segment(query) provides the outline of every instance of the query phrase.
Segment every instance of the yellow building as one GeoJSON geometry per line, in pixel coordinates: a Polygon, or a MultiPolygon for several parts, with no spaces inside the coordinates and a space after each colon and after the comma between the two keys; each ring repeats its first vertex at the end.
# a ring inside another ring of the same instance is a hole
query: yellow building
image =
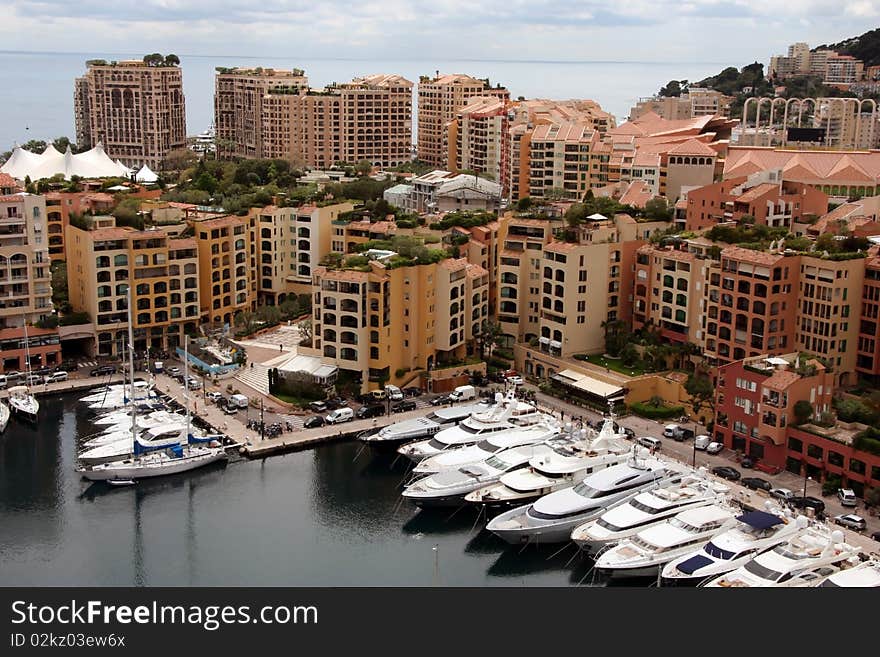
{"type": "Polygon", "coordinates": [[[127,342],[127,288],[132,285],[134,347],[136,351],[171,349],[182,344],[182,334],[196,334],[199,323],[199,260],[195,239],[174,239],[158,229],[140,231],[124,227],[115,227],[112,217],[96,218],[94,229],[85,230],[69,225],[66,236],[69,299],[74,310],[87,312],[92,319],[96,334],[96,354],[104,356],[120,356],[127,342]]]}
{"type": "Polygon", "coordinates": [[[359,375],[364,389],[375,388],[381,381],[399,384],[410,381],[415,370],[429,370],[452,358],[460,358],[474,351],[475,329],[478,333],[483,319],[488,317],[488,272],[462,259],[449,259],[430,264],[396,266],[393,256],[382,255],[361,267],[333,269],[321,265],[315,269],[313,315],[314,347],[326,362],[359,375]]]}
{"type": "Polygon", "coordinates": [[[203,220],[192,220],[190,224],[194,231],[200,265],[199,285],[200,311],[202,321],[217,326],[232,325],[235,315],[241,311],[250,311],[255,308],[257,296],[257,264],[255,237],[256,227],[256,216],[246,217],[228,216],[203,220]]]}

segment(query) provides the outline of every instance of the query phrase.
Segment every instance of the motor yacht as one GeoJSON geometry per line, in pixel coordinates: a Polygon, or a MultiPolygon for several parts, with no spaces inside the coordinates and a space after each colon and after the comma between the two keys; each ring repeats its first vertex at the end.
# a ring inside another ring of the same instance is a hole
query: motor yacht
{"type": "Polygon", "coordinates": [[[768,501],[766,510],[746,511],[736,518],[737,524],[725,532],[717,536],[701,547],[675,559],[666,564],[662,571],[662,581],[666,584],[694,584],[736,570],[757,555],[788,540],[800,528],[794,518],[781,508],[768,501]]]}
{"type": "Polygon", "coordinates": [[[483,507],[490,511],[495,512],[530,503],[552,492],[573,486],[585,477],[606,468],[626,461],[629,457],[631,448],[622,435],[615,433],[613,419],[608,419],[597,434],[585,429],[575,430],[567,424],[567,432],[547,442],[553,448],[551,452],[537,456],[530,460],[529,467],[504,474],[497,483],[482,487],[467,495],[466,502],[483,507]]]}
{"type": "Polygon", "coordinates": [[[799,530],[785,542],[757,555],[735,570],[700,585],[707,587],[797,587],[816,586],[843,568],[854,564],[851,560],[858,558],[858,548],[845,543],[843,531],[837,530],[832,531],[825,525],[809,524],[806,518],[798,518],[799,530]]]}
{"type": "Polygon", "coordinates": [[[478,443],[456,449],[448,450],[422,460],[415,465],[413,472],[416,475],[432,474],[481,462],[494,454],[513,447],[539,444],[559,434],[560,428],[553,422],[542,422],[528,426],[512,428],[508,430],[491,433],[488,437],[478,443]]]}
{"type": "Polygon", "coordinates": [[[378,431],[361,436],[359,440],[377,451],[382,451],[396,448],[405,443],[430,437],[442,430],[442,425],[425,417],[419,417],[394,423],[383,428],[378,431]]]}
{"type": "Polygon", "coordinates": [[[837,572],[818,584],[819,587],[871,588],[880,588],[880,559],[873,558],[847,569],[837,572]]]}
{"type": "Polygon", "coordinates": [[[680,482],[664,487],[640,493],[627,502],[605,512],[598,518],[575,528],[571,535],[572,540],[582,549],[590,553],[595,554],[637,534],[645,529],[664,523],[677,514],[690,509],[709,505],[722,500],[729,491],[729,487],[694,474],[687,476],[680,482]]]}
{"type": "Polygon", "coordinates": [[[634,448],[633,453],[625,463],[612,466],[590,475],[574,487],[556,491],[542,497],[532,504],[521,506],[498,515],[487,524],[487,529],[508,543],[558,543],[567,541],[575,527],[601,515],[607,509],[624,502],[631,497],[646,489],[667,485],[682,477],[682,472],[672,469],[669,464],[649,456],[647,450],[634,448]]]}
{"type": "Polygon", "coordinates": [[[4,432],[8,424],[11,415],[10,408],[4,403],[0,401],[0,433],[4,432]]]}
{"type": "Polygon", "coordinates": [[[538,411],[533,405],[517,400],[513,390],[504,395],[497,393],[495,402],[492,406],[474,411],[457,425],[442,430],[429,439],[403,445],[397,452],[416,463],[444,451],[478,443],[498,433],[519,429],[550,419],[547,415],[538,411]]]}
{"type": "MultiPolygon", "coordinates": [[[[102,432],[91,436],[82,444],[83,448],[91,448],[126,440],[130,443],[131,420],[129,417],[127,429],[124,424],[119,424],[105,428],[102,432]]],[[[185,418],[178,414],[165,411],[157,411],[143,417],[136,417],[135,428],[140,431],[170,424],[181,425],[185,423],[185,418]]]]}
{"type": "Polygon", "coordinates": [[[139,401],[136,409],[128,408],[121,410],[114,410],[98,416],[90,421],[96,426],[102,427],[112,425],[119,425],[129,423],[132,413],[136,413],[140,416],[147,415],[152,412],[166,410],[164,404],[157,400],[139,401]]]}
{"type": "Polygon", "coordinates": [[[682,511],[664,522],[649,527],[607,549],[597,556],[595,567],[597,571],[612,578],[656,576],[662,567],[671,560],[688,553],[730,528],[736,523],[736,510],[722,501],[682,511]]]}
{"type": "Polygon", "coordinates": [[[500,451],[477,463],[472,463],[459,467],[422,477],[405,488],[402,495],[420,507],[459,506],[464,503],[464,496],[475,489],[490,482],[495,481],[505,473],[527,466],[531,458],[551,450],[550,445],[543,444],[521,445],[500,451]]]}

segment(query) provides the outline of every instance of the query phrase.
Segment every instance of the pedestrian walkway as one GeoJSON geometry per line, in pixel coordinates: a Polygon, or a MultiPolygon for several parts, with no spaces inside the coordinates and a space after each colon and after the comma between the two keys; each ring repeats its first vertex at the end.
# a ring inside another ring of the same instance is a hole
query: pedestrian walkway
{"type": "Polygon", "coordinates": [[[235,379],[252,389],[264,395],[269,395],[269,383],[268,372],[270,368],[266,365],[262,363],[252,363],[243,368],[236,374],[235,379]]]}

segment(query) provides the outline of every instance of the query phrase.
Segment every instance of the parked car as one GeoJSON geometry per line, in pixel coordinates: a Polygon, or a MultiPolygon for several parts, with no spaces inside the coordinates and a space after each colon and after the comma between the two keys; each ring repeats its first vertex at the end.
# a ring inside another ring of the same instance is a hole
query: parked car
{"type": "Polygon", "coordinates": [[[329,399],[325,400],[326,407],[330,410],[335,410],[344,407],[347,403],[345,399],[337,396],[329,399]]]}
{"type": "Polygon", "coordinates": [[[637,439],[638,444],[639,444],[650,449],[660,450],[662,446],[661,440],[657,438],[648,436],[642,436],[637,439]]]}
{"type": "Polygon", "coordinates": [[[860,516],[853,514],[842,514],[834,517],[833,519],[834,523],[857,531],[862,531],[866,529],[866,520],[860,516]]]}
{"type": "Polygon", "coordinates": [[[31,374],[27,376],[26,382],[28,386],[35,386],[44,383],[42,375],[31,374]]]}
{"type": "Polygon", "coordinates": [[[695,436],[694,449],[701,450],[706,450],[709,445],[712,441],[710,436],[704,434],[695,436]]]}
{"type": "Polygon", "coordinates": [[[523,385],[524,381],[523,377],[518,375],[511,376],[505,377],[505,382],[517,386],[523,385]]]}
{"type": "Polygon", "coordinates": [[[741,473],[735,468],[728,466],[716,466],[711,469],[712,474],[731,481],[738,481],[741,477],[741,473]]]}
{"type": "Polygon", "coordinates": [[[449,395],[440,395],[431,400],[430,403],[433,406],[437,406],[446,404],[450,403],[449,395]]]}
{"type": "Polygon", "coordinates": [[[741,467],[746,469],[750,469],[754,467],[754,461],[751,457],[747,456],[743,456],[740,462],[741,467]]]}
{"type": "Polygon", "coordinates": [[[308,418],[304,421],[303,426],[305,428],[312,428],[324,426],[326,424],[324,416],[316,415],[308,418]]]}
{"type": "Polygon", "coordinates": [[[809,496],[794,496],[788,500],[793,507],[799,509],[813,509],[817,515],[825,512],[825,502],[818,498],[809,496]]]}
{"type": "Polygon", "coordinates": [[[52,383],[66,381],[68,380],[68,372],[64,371],[59,371],[46,375],[44,378],[44,383],[52,383]]]}
{"type": "Polygon", "coordinates": [[[381,416],[385,414],[385,407],[381,405],[365,405],[358,409],[355,415],[359,419],[373,418],[381,416]]]}
{"type": "Polygon", "coordinates": [[[422,389],[417,387],[407,387],[402,390],[403,394],[407,397],[417,397],[422,395],[423,393],[422,389]]]}
{"type": "Polygon", "coordinates": [[[187,381],[187,388],[191,390],[196,390],[202,387],[201,381],[191,376],[187,381]]]}
{"type": "Polygon", "coordinates": [[[325,401],[313,401],[308,404],[308,408],[313,411],[317,413],[322,413],[328,410],[328,407],[325,401]]]}
{"type": "Polygon", "coordinates": [[[238,407],[231,403],[227,403],[223,408],[224,413],[231,415],[235,415],[238,411],[238,407]]]}
{"type": "Polygon", "coordinates": [[[880,542],[880,531],[876,531],[878,532],[874,532],[869,536],[875,541],[880,542]]]}
{"type": "Polygon", "coordinates": [[[784,501],[788,501],[792,499],[796,495],[790,489],[782,488],[773,488],[770,492],[770,496],[784,501]]]}
{"type": "Polygon", "coordinates": [[[178,367],[172,367],[165,370],[168,375],[173,377],[181,373],[181,369],[178,367]]]}
{"type": "Polygon", "coordinates": [[[91,370],[90,375],[95,377],[99,376],[103,376],[116,373],[116,367],[111,365],[104,365],[98,367],[91,370]]]}
{"type": "Polygon", "coordinates": [[[387,384],[385,387],[385,391],[388,397],[393,401],[401,401],[404,397],[403,393],[399,387],[393,385],[387,384]]]}
{"type": "Polygon", "coordinates": [[[396,403],[391,406],[391,411],[395,413],[410,411],[415,410],[417,406],[415,401],[411,400],[405,400],[396,403]]]}
{"type": "Polygon", "coordinates": [[[745,477],[740,480],[741,484],[753,490],[761,490],[770,491],[772,488],[772,484],[767,480],[757,477],[745,477]]]}
{"type": "Polygon", "coordinates": [[[851,507],[855,507],[858,503],[858,499],[852,489],[839,489],[837,495],[840,502],[842,506],[851,507]]]}
{"type": "Polygon", "coordinates": [[[60,363],[54,370],[58,371],[75,372],[78,368],[77,362],[74,360],[65,360],[60,363]]]}
{"type": "Polygon", "coordinates": [[[722,443],[718,442],[711,442],[706,448],[706,452],[710,454],[717,454],[723,451],[724,447],[722,443]]]}
{"type": "Polygon", "coordinates": [[[211,391],[206,394],[206,398],[210,401],[217,402],[224,397],[220,392],[216,391],[211,391]]]}

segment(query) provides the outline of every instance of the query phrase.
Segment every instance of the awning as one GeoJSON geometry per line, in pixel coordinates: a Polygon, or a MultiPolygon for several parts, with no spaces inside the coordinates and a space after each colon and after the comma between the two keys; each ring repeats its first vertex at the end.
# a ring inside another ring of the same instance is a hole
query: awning
{"type": "Polygon", "coordinates": [[[697,570],[714,562],[704,555],[696,555],[678,564],[677,569],[682,572],[689,575],[693,574],[697,570]]]}
{"type": "Polygon", "coordinates": [[[557,341],[550,341],[549,346],[552,348],[561,349],[562,345],[561,342],[557,341]]]}
{"type": "Polygon", "coordinates": [[[782,524],[783,520],[776,515],[761,511],[754,511],[745,513],[736,519],[758,530],[763,530],[782,524]]]}
{"type": "Polygon", "coordinates": [[[542,344],[548,344],[550,343],[550,339],[545,337],[540,337],[539,339],[539,343],[542,344]]]}
{"type": "Polygon", "coordinates": [[[560,372],[551,378],[563,384],[588,393],[602,399],[609,399],[623,396],[625,392],[623,388],[605,382],[575,371],[567,369],[560,372]]]}

